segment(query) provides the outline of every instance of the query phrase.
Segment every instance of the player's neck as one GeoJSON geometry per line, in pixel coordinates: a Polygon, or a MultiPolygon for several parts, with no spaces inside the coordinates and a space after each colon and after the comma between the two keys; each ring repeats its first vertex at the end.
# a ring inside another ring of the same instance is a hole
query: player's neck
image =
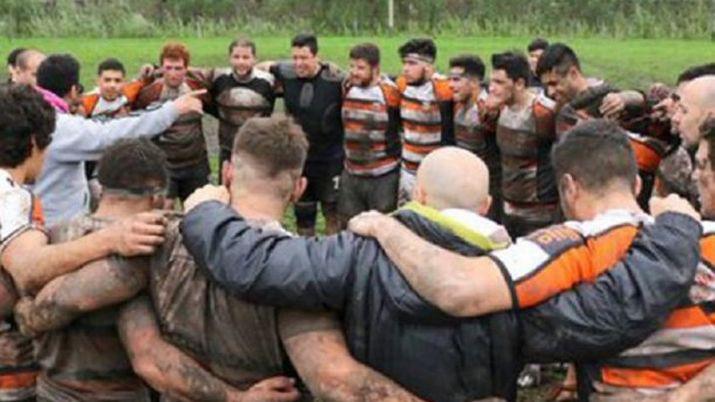
{"type": "Polygon", "coordinates": [[[635,198],[630,192],[624,191],[612,192],[604,194],[594,195],[586,202],[581,203],[581,210],[579,214],[582,220],[589,220],[610,210],[623,210],[635,213],[643,213],[635,198]]]}
{"type": "Polygon", "coordinates": [[[100,201],[96,211],[93,215],[98,218],[117,219],[133,215],[151,210],[151,201],[144,199],[129,200],[127,199],[121,199],[111,196],[103,196],[100,201]]]}
{"type": "Polygon", "coordinates": [[[588,81],[585,76],[581,75],[575,79],[574,82],[574,87],[579,94],[585,91],[589,88],[589,84],[588,81]]]}
{"type": "Polygon", "coordinates": [[[21,165],[14,168],[8,168],[0,167],[0,169],[6,171],[11,177],[14,182],[20,184],[24,184],[27,178],[27,174],[26,169],[23,165],[21,165]]]}
{"type": "Polygon", "coordinates": [[[253,194],[232,194],[231,199],[231,207],[244,217],[248,219],[257,219],[281,221],[286,207],[286,203],[272,195],[264,195],[255,193],[253,194]]]}
{"type": "Polygon", "coordinates": [[[514,96],[514,102],[511,106],[515,109],[523,109],[530,105],[534,97],[533,93],[525,88],[526,89],[515,91],[514,96]]]}

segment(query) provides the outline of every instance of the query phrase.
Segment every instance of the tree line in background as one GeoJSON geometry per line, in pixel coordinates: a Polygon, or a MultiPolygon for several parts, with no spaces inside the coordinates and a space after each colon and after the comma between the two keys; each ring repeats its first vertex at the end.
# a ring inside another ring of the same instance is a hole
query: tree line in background
{"type": "Polygon", "coordinates": [[[394,0],[395,26],[388,27],[388,0],[64,0],[0,0],[0,37],[91,37],[214,36],[233,35],[237,32],[254,35],[274,35],[291,34],[299,30],[306,30],[325,35],[387,35],[395,33],[407,33],[500,36],[529,36],[537,34],[552,36],[597,36],[635,38],[654,38],[715,39],[715,0],[394,0]]]}

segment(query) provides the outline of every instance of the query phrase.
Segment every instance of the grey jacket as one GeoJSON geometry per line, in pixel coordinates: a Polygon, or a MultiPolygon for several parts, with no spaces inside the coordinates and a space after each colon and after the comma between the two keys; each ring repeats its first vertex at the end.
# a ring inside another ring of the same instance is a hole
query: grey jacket
{"type": "Polygon", "coordinates": [[[83,162],[98,160],[106,148],[118,140],[124,138],[152,137],[166,130],[179,116],[179,112],[173,103],[167,103],[157,110],[128,117],[101,122],[74,115],[58,112],[55,131],[52,135],[52,141],[47,149],[43,169],[32,191],[41,199],[47,224],[52,224],[73,218],[89,211],[89,195],[83,162]]]}

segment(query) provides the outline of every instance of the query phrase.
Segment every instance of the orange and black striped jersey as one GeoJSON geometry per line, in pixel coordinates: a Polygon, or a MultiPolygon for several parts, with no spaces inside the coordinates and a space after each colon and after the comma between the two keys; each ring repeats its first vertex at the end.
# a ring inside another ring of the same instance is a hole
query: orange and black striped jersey
{"type": "Polygon", "coordinates": [[[592,282],[602,274],[613,268],[629,249],[641,225],[652,220],[650,216],[643,214],[637,214],[622,210],[609,210],[588,221],[581,222],[571,221],[541,229],[527,236],[518,239],[515,244],[503,250],[493,252],[490,256],[501,268],[512,288],[515,306],[522,309],[533,307],[581,283],[592,282]]]}
{"type": "Polygon", "coordinates": [[[402,168],[411,173],[415,174],[423,158],[432,151],[444,145],[454,145],[454,127],[453,115],[454,111],[453,94],[447,79],[439,75],[435,75],[430,79],[419,85],[409,85],[404,77],[399,77],[396,82],[398,88],[401,94],[400,113],[403,131],[402,168]]]}
{"type": "Polygon", "coordinates": [[[540,215],[542,210],[548,209],[548,215],[557,206],[558,194],[550,158],[551,147],[556,138],[554,129],[555,103],[542,94],[534,96],[532,102],[527,108],[519,109],[508,107],[502,108],[497,122],[496,137],[501,159],[502,195],[506,214],[528,217],[534,215],[540,215]]]}
{"type": "Polygon", "coordinates": [[[129,112],[131,105],[137,98],[142,88],[147,85],[147,81],[141,80],[137,80],[126,83],[122,88],[120,98],[113,102],[108,102],[101,98],[100,93],[94,93],[86,95],[82,97],[82,111],[87,118],[99,116],[104,116],[113,117],[122,111],[129,112]],[[102,109],[101,105],[107,102],[107,107],[102,109]]]}
{"type": "Polygon", "coordinates": [[[400,101],[400,94],[396,85],[388,77],[383,77],[377,85],[366,87],[348,86],[346,90],[342,105],[342,117],[345,135],[345,169],[351,174],[361,176],[379,176],[395,170],[399,165],[400,141],[399,137],[400,101]]]}
{"type": "Polygon", "coordinates": [[[623,352],[619,356],[603,361],[591,381],[599,381],[607,390],[617,393],[619,389],[635,390],[650,394],[666,391],[684,384],[709,365],[715,363],[715,221],[703,222],[703,234],[700,241],[701,251],[701,261],[697,269],[694,282],[690,290],[688,299],[680,307],[673,311],[661,329],[657,331],[639,345],[623,352]]]}

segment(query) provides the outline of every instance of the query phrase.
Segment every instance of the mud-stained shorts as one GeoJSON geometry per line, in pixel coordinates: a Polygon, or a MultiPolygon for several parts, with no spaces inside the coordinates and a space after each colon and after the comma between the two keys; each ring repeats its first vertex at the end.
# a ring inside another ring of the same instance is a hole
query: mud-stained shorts
{"type": "Polygon", "coordinates": [[[359,176],[343,171],[340,181],[340,188],[338,204],[338,212],[341,218],[346,221],[364,211],[375,210],[385,213],[391,212],[396,209],[397,205],[399,178],[399,170],[396,170],[377,177],[366,176],[359,176]]]}

